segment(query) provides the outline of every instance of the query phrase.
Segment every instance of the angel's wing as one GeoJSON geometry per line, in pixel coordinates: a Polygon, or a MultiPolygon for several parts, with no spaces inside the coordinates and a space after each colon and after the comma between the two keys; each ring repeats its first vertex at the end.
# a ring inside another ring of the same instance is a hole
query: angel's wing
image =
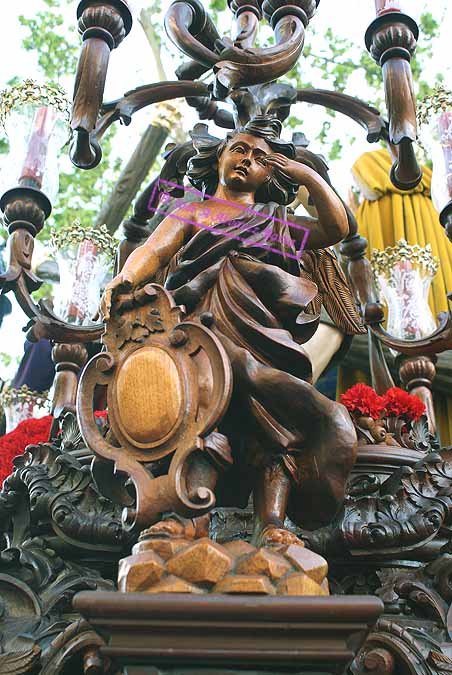
{"type": "Polygon", "coordinates": [[[360,316],[349,285],[333,250],[327,248],[315,250],[303,251],[300,262],[301,266],[300,275],[309,279],[318,285],[319,293],[311,304],[310,310],[315,313],[320,312],[321,305],[323,305],[336,326],[346,334],[362,334],[367,332],[360,316]]]}

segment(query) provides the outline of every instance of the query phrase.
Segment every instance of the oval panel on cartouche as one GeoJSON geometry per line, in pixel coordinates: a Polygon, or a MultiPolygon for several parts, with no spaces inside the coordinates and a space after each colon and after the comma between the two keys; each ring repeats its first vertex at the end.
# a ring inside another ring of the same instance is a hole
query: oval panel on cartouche
{"type": "Polygon", "coordinates": [[[116,388],[116,395],[119,417],[118,421],[122,432],[132,443],[136,443],[141,447],[146,444],[154,445],[168,436],[178,420],[183,402],[183,385],[175,362],[165,350],[155,347],[139,349],[128,358],[118,373],[116,388]]]}

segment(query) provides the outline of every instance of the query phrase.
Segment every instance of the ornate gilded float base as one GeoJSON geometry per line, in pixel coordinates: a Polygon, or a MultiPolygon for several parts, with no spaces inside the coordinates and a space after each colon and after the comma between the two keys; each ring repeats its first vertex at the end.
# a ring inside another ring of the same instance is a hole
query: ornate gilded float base
{"type": "Polygon", "coordinates": [[[329,590],[327,577],[328,567],[326,560],[317,554],[305,548],[302,542],[294,544],[257,548],[244,541],[234,541],[221,545],[206,537],[193,541],[184,538],[145,536],[133,547],[133,554],[119,562],[118,583],[119,590],[125,592],[167,593],[280,595],[289,596],[329,596],[329,590]]]}

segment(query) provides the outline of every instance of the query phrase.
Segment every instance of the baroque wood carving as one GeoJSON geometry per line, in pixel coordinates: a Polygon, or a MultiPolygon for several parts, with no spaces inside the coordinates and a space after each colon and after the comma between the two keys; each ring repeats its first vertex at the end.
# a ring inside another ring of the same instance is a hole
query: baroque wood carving
{"type": "MultiPolygon", "coordinates": [[[[354,675],[367,673],[429,675],[451,671],[452,468],[451,449],[437,447],[425,421],[410,430],[399,420],[350,419],[343,409],[312,392],[309,365],[298,347],[316,330],[318,315],[304,311],[315,299],[316,248],[313,244],[305,259],[303,293],[297,271],[295,301],[274,259],[266,266],[247,251],[228,251],[213,262],[209,246],[192,259],[185,239],[167,284],[121,285],[102,338],[106,349],[86,366],[79,388],[77,404],[81,435],[73,414],[61,406],[51,442],[27,449],[0,492],[0,515],[4,544],[0,559],[5,595],[0,664],[12,672],[60,673],[83,661],[86,673],[115,668],[104,657],[107,646],[91,627],[72,613],[71,598],[80,589],[112,589],[119,559],[121,590],[188,591],[198,596],[209,591],[298,594],[302,585],[324,595],[326,567],[318,555],[327,554],[333,594],[375,594],[384,601],[385,611],[349,670],[354,675]],[[93,401],[103,387],[108,399],[108,423],[93,417],[93,401]],[[219,506],[210,523],[201,515],[211,511],[217,498],[219,506]],[[288,341],[288,326],[298,331],[296,346],[288,341]],[[254,491],[254,529],[247,502],[254,491]],[[258,546],[268,533],[272,550],[258,546]],[[221,483],[225,467],[236,470],[221,483]],[[252,543],[233,541],[245,533],[252,543]],[[161,518],[174,510],[181,515],[161,518]]],[[[235,38],[222,37],[199,0],[177,0],[165,17],[169,37],[191,60],[177,69],[177,81],[150,84],[127,93],[122,99],[103,105],[102,97],[109,56],[130,31],[131,15],[125,0],[82,0],[77,11],[83,44],[76,82],[72,124],[76,136],[71,151],[73,162],[86,169],[100,162],[100,138],[115,120],[129,124],[135,112],[159,101],[183,97],[205,118],[230,131],[265,116],[266,132],[248,146],[234,181],[248,177],[256,145],[270,156],[265,165],[329,182],[326,167],[298,134],[285,157],[276,157],[260,141],[270,138],[281,151],[278,127],[296,103],[317,103],[346,114],[367,130],[369,141],[387,140],[398,145],[399,156],[391,177],[401,189],[410,188],[421,178],[411,146],[415,135],[409,64],[417,38],[417,28],[406,16],[388,14],[369,28],[368,47],[384,70],[390,123],[361,101],[335,92],[294,88],[274,81],[294,65],[302,51],[306,29],[318,6],[318,0],[230,0],[235,22],[235,38]],[[275,46],[257,50],[253,42],[262,18],[273,28],[275,46]],[[196,80],[210,69],[215,74],[212,86],[196,80]],[[218,102],[228,102],[232,110],[220,109],[218,102]]],[[[68,327],[43,306],[35,306],[29,293],[39,284],[30,271],[33,239],[48,215],[50,207],[39,194],[15,192],[1,200],[13,242],[10,266],[2,281],[5,290],[14,290],[33,325],[33,335],[51,337],[62,343],[92,341],[103,333],[105,326],[68,327]]],[[[382,313],[364,254],[367,242],[357,235],[356,222],[336,201],[335,213],[349,235],[342,245],[364,320],[370,328],[371,362],[379,388],[387,388],[390,377],[381,355],[380,342],[400,348],[381,328],[382,313]]],[[[205,125],[198,125],[188,143],[169,147],[160,180],[172,182],[171,196],[184,196],[184,178],[200,152],[216,151],[221,139],[209,135],[205,125]]],[[[449,347],[450,317],[446,317],[437,332],[426,341],[409,345],[406,355],[423,357],[401,367],[411,387],[419,385],[420,372],[434,372],[426,356],[449,347]]],[[[353,628],[353,653],[382,608],[379,599],[332,598],[322,603],[358,620],[359,640],[353,628]]],[[[328,622],[325,635],[336,629],[322,604],[304,604],[310,618],[328,622]]],[[[294,618],[290,604],[273,597],[283,632],[294,618]]],[[[229,607],[243,617],[248,609],[213,598],[213,602],[196,605],[210,617],[211,607],[229,607]]],[[[76,376],[59,377],[59,393],[72,404],[76,376]]],[[[138,205],[140,221],[129,225],[129,239],[143,239],[146,209],[138,205]]],[[[352,657],[344,636],[339,656],[344,669],[352,657]]],[[[85,349],[76,347],[72,364],[84,362],[85,349]]],[[[66,364],[70,350],[65,344],[55,349],[66,364]]],[[[300,185],[283,183],[288,195],[300,185]]],[[[280,664],[281,655],[272,650],[272,663],[280,664]]],[[[356,311],[352,302],[347,303],[348,319],[356,311]]],[[[358,316],[353,330],[363,330],[358,316]]]]}
{"type": "Polygon", "coordinates": [[[109,576],[113,576],[114,561],[129,542],[121,524],[121,509],[101,496],[94,483],[89,467],[92,455],[83,445],[74,414],[68,413],[57,429],[52,443],[28,447],[27,452],[16,459],[14,471],[4,483],[0,495],[0,520],[2,536],[2,549],[0,555],[0,612],[1,627],[0,648],[0,671],[6,673],[60,675],[71,658],[76,669],[77,655],[89,647],[102,644],[102,640],[85,621],[75,616],[71,603],[73,596],[81,590],[114,590],[114,585],[109,576]],[[97,562],[93,566],[93,552],[97,562]]]}
{"type": "Polygon", "coordinates": [[[126,528],[143,527],[157,520],[163,512],[176,510],[187,516],[201,515],[212,508],[215,502],[208,475],[195,476],[190,474],[190,456],[209,451],[209,446],[217,442],[213,433],[230,400],[232,383],[230,363],[218,338],[202,324],[183,320],[183,309],[178,307],[169,293],[156,284],[149,284],[139,290],[133,290],[122,297],[116,313],[108,323],[103,341],[108,349],[92,359],[82,375],[78,395],[78,417],[82,434],[87,445],[103,460],[112,463],[111,472],[128,474],[134,482],[136,490],[136,508],[125,515],[126,528]],[[90,412],[96,385],[107,387],[107,398],[112,435],[110,440],[102,436],[90,412]],[[165,459],[172,455],[167,474],[155,477],[146,469],[146,464],[165,459]]]}

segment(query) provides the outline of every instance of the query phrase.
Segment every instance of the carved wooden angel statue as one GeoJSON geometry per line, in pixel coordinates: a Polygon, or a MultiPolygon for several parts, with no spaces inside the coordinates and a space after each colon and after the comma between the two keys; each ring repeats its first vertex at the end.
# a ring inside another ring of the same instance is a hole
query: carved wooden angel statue
{"type": "MultiPolygon", "coordinates": [[[[186,203],[167,215],[147,241],[129,256],[120,274],[107,286],[101,305],[103,316],[108,320],[119,296],[152,280],[162,281],[179,305],[185,305],[188,320],[203,322],[221,341],[232,365],[233,391],[230,404],[217,429],[219,442],[211,452],[211,487],[215,486],[217,505],[245,507],[252,491],[255,514],[254,543],[292,542],[294,536],[283,528],[286,514],[301,527],[314,527],[329,521],[342,503],[346,479],[355,460],[356,434],[345,407],[326,398],[311,385],[311,363],[302,345],[315,334],[322,302],[338,326],[347,334],[362,333],[362,325],[343,274],[330,247],[348,235],[348,219],[340,199],[316,171],[294,160],[295,146],[280,139],[281,123],[277,118],[259,116],[221,141],[198,138],[193,141],[197,153],[188,161],[187,179],[207,196],[200,202],[186,203]],[[293,201],[300,185],[305,185],[318,212],[318,219],[287,214],[286,205],[293,201]]],[[[162,525],[170,531],[174,520],[162,525]]]]}

